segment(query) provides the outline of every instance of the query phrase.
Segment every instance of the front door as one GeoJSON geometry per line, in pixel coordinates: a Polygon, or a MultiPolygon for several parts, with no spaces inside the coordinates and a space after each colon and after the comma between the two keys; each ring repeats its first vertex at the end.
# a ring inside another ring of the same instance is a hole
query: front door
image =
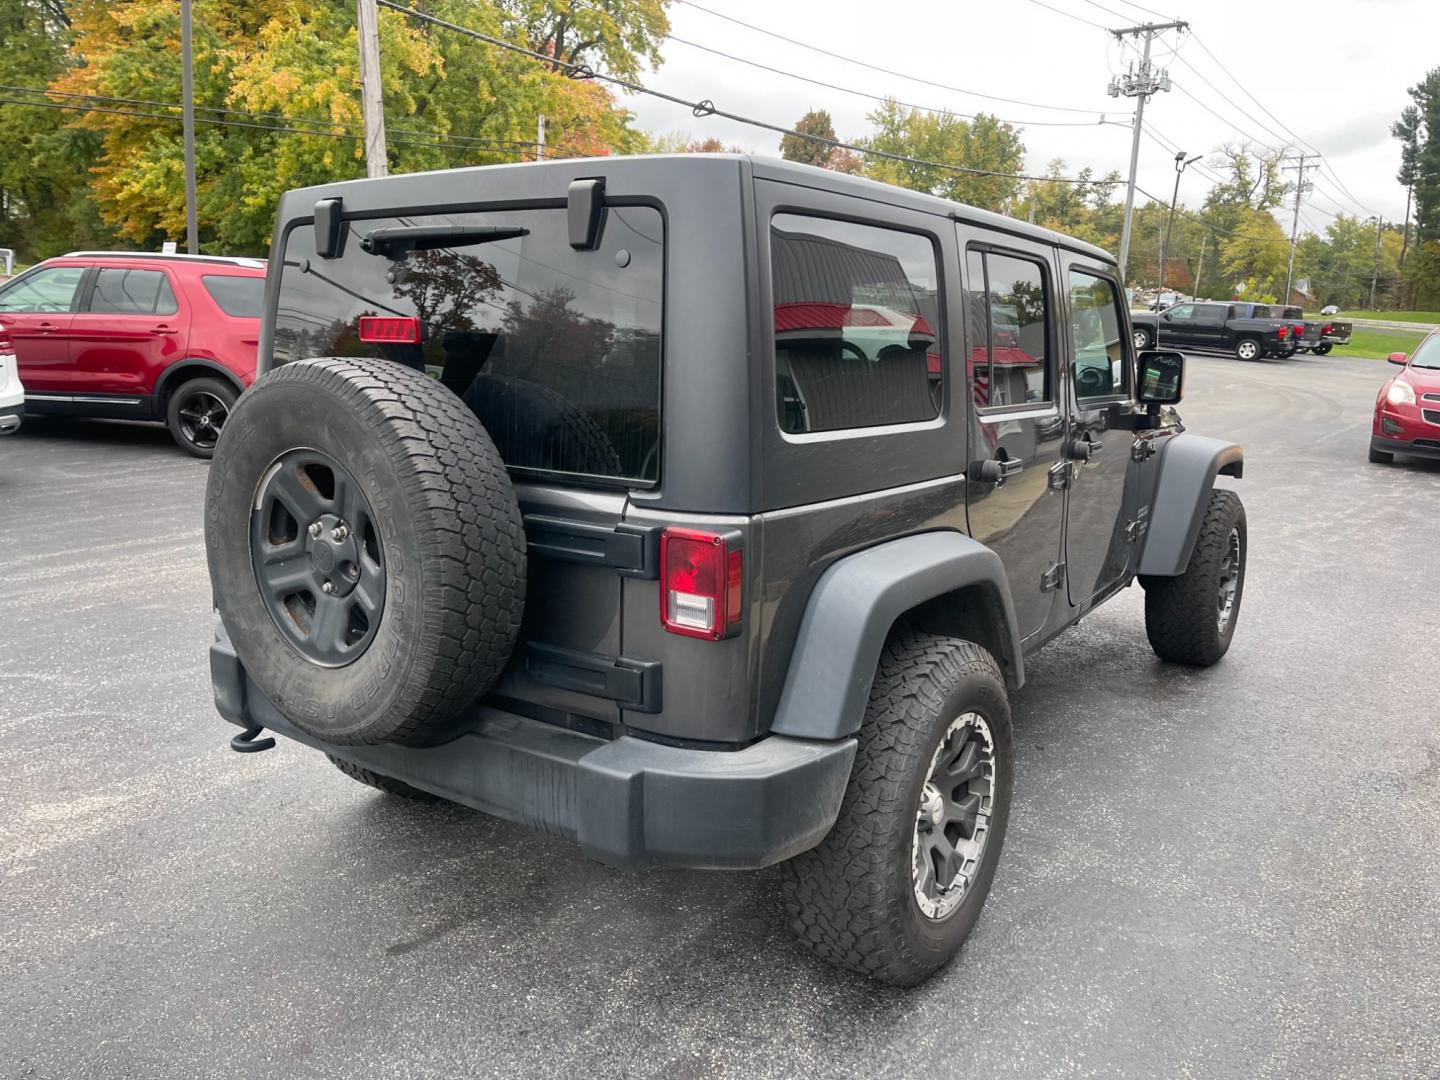
{"type": "Polygon", "coordinates": [[[70,335],[74,389],[76,394],[139,396],[150,394],[165,367],[184,357],[189,313],[181,309],[168,275],[163,269],[107,267],[98,269],[73,319],[70,335]]]}
{"type": "Polygon", "coordinates": [[[1050,251],[1042,246],[1021,243],[1001,249],[973,239],[966,250],[966,301],[967,369],[973,402],[967,488],[967,511],[972,537],[997,551],[1005,566],[1022,637],[1027,637],[1044,628],[1058,586],[1063,507],[1063,431],[1057,370],[1056,302],[1050,251]]]}
{"type": "Polygon", "coordinates": [[[1126,573],[1134,536],[1126,503],[1126,482],[1132,466],[1133,362],[1132,347],[1120,309],[1120,292],[1108,267],[1074,258],[1067,260],[1065,288],[1070,328],[1068,347],[1073,393],[1064,449],[1072,471],[1068,479],[1065,560],[1068,598],[1072,606],[1082,605],[1116,585],[1126,573]]]}
{"type": "Polygon", "coordinates": [[[87,267],[62,265],[44,267],[20,276],[0,290],[0,320],[14,344],[21,381],[29,394],[57,394],[67,390],[70,378],[69,333],[73,317],[72,308],[87,267]]]}
{"type": "Polygon", "coordinates": [[[1182,304],[1171,308],[1161,314],[1158,321],[1158,335],[1161,344],[1171,345],[1196,344],[1195,304],[1182,304]]]}

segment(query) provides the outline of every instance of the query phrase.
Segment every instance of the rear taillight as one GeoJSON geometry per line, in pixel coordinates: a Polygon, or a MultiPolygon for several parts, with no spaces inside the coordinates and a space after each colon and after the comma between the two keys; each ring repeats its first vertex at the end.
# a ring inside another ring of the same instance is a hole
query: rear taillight
{"type": "Polygon", "coordinates": [[[660,587],[662,627],[669,632],[714,640],[722,639],[740,621],[743,566],[742,550],[728,546],[725,535],[682,528],[666,528],[660,536],[660,587]]]}
{"type": "Polygon", "coordinates": [[[1277,328],[1277,336],[1279,340],[1283,340],[1288,336],[1289,327],[1282,325],[1277,328]]]}
{"type": "Polygon", "coordinates": [[[1329,335],[1333,333],[1333,326],[1329,324],[1321,326],[1321,333],[1324,335],[1329,335]]]}
{"type": "Polygon", "coordinates": [[[7,354],[13,352],[13,344],[6,331],[0,327],[0,354],[7,354]]]}
{"type": "Polygon", "coordinates": [[[415,317],[396,317],[362,316],[359,321],[359,339],[362,343],[381,344],[418,344],[421,340],[421,321],[415,317]]]}

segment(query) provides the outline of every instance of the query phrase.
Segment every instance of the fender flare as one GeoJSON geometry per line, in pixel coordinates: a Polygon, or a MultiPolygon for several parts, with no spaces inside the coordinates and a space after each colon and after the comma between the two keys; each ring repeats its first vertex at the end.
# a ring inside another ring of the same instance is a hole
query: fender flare
{"type": "Polygon", "coordinates": [[[1143,577],[1174,577],[1184,573],[1190,560],[1217,475],[1243,476],[1244,451],[1242,446],[1222,440],[1182,433],[1166,439],[1161,449],[1155,488],[1137,571],[1143,577]]]}
{"type": "Polygon", "coordinates": [[[176,378],[189,372],[200,372],[221,377],[231,384],[239,394],[245,391],[245,384],[231,371],[222,365],[213,361],[199,358],[188,358],[175,362],[166,368],[157,380],[153,396],[157,409],[166,401],[171,388],[176,383],[176,378]]]}
{"type": "Polygon", "coordinates": [[[898,618],[924,602],[971,587],[1004,626],[998,635],[1004,654],[996,659],[1009,668],[1016,687],[1023,683],[1023,662],[1018,626],[1003,564],[993,550],[957,531],[934,531],[891,541],[836,560],[821,576],[811,594],[799,631],[771,730],[775,734],[831,740],[853,735],[861,727],[884,642],[898,618]]]}

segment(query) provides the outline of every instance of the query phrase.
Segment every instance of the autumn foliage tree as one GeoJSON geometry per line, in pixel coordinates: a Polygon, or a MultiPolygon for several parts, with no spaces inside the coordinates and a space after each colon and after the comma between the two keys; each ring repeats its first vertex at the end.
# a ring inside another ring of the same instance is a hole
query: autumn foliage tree
{"type": "Polygon", "coordinates": [[[987,209],[998,210],[1018,193],[1021,182],[1011,175],[1023,170],[1025,148],[1017,128],[984,113],[970,122],[948,113],[935,113],[907,108],[890,99],[868,115],[875,132],[858,143],[866,149],[918,160],[900,161],[877,156],[868,157],[865,174],[875,179],[987,209]]]}

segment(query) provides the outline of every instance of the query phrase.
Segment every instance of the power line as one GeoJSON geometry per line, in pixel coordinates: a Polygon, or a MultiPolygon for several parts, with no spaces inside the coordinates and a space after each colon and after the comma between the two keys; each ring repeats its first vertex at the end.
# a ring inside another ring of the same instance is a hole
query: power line
{"type": "Polygon", "coordinates": [[[781,125],[719,108],[708,98],[697,102],[616,76],[598,72],[584,64],[565,61],[449,21],[416,9],[405,7],[391,0],[377,0],[380,5],[413,19],[444,28],[482,42],[527,56],[564,71],[573,78],[599,80],[635,93],[640,93],[686,107],[698,118],[713,116],[832,147],[893,161],[967,175],[1031,181],[1044,181],[1088,185],[1095,181],[1068,177],[1040,176],[974,168],[906,156],[798,131],[781,125]]]}
{"type": "Polygon", "coordinates": [[[1097,0],[1083,0],[1083,2],[1124,22],[1129,21],[1130,16],[1116,11],[1097,2],[1097,0]]]}
{"type": "Polygon", "coordinates": [[[1277,138],[1282,145],[1291,141],[1285,137],[1281,135],[1250,114],[1225,94],[1184,58],[1176,57],[1177,61],[1187,67],[1191,72],[1242,116],[1256,125],[1270,136],[1277,138]]]}
{"type": "MultiPolygon", "coordinates": [[[[673,35],[666,35],[668,40],[745,65],[817,86],[882,103],[892,102],[905,108],[938,115],[950,115],[972,120],[980,118],[976,115],[945,108],[914,104],[890,96],[874,94],[807,76],[736,55],[673,35]]],[[[1105,123],[1103,112],[1096,110],[1095,114],[1100,120],[1084,121],[1058,121],[1024,120],[995,117],[998,121],[1017,126],[1084,127],[1105,123]]]]}
{"type": "MultiPolygon", "coordinates": [[[[893,77],[964,95],[978,97],[1008,104],[1070,113],[1095,114],[1100,110],[1048,104],[1009,98],[962,88],[928,79],[909,73],[880,66],[873,63],[826,49],[717,11],[690,0],[674,0],[686,6],[753,31],[819,54],[893,77]]],[[[1094,22],[1089,24],[1104,29],[1094,22]]]]}
{"type": "Polygon", "coordinates": [[[1259,139],[1219,113],[1188,91],[1179,83],[1174,83],[1174,88],[1179,91],[1192,101],[1229,128],[1242,136],[1270,154],[1279,154],[1280,151],[1259,139]]]}
{"type": "MultiPolygon", "coordinates": [[[[1054,13],[1100,30],[1108,33],[1108,28],[1101,24],[1043,2],[1043,0],[1030,0],[1030,2],[1054,13]]],[[[683,3],[687,0],[679,0],[683,3]]]]}

